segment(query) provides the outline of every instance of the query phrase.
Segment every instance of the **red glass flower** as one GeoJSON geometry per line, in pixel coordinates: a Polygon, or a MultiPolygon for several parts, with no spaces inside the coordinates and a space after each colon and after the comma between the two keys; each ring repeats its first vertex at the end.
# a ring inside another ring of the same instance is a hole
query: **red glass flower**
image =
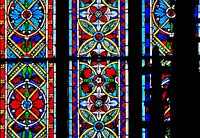
{"type": "Polygon", "coordinates": [[[102,97],[98,97],[95,95],[91,95],[90,98],[92,103],[91,110],[90,108],[91,112],[99,111],[98,110],[105,112],[107,111],[106,101],[108,97],[106,95],[100,96],[102,97]]]}
{"type": "Polygon", "coordinates": [[[107,22],[107,16],[106,18],[105,14],[107,10],[107,7],[105,6],[100,7],[102,8],[98,8],[93,6],[92,6],[91,5],[90,10],[92,14],[91,19],[90,17],[90,22],[97,22],[95,21],[99,20],[103,22],[107,22]]]}

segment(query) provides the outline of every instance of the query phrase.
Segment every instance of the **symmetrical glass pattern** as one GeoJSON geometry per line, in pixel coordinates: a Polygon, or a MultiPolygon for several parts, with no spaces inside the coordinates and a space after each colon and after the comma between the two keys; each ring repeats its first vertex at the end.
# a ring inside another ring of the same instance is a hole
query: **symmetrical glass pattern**
{"type": "MultiPolygon", "coordinates": [[[[128,36],[128,5],[128,0],[69,0],[69,31],[69,37],[65,39],[69,42],[69,59],[68,94],[68,114],[69,116],[67,133],[69,137],[99,137],[129,137],[129,127],[131,129],[131,125],[129,126],[129,81],[128,59],[129,55],[128,36]]],[[[56,57],[56,0],[0,0],[0,108],[0,137],[17,138],[41,138],[45,137],[52,138],[56,137],[56,63],[53,62],[56,57]]],[[[142,113],[141,120],[147,126],[142,126],[142,138],[148,138],[150,134],[148,124],[151,120],[150,106],[152,101],[152,70],[146,71],[146,69],[152,69],[153,63],[153,53],[155,46],[160,50],[157,56],[160,60],[161,69],[165,68],[167,71],[160,73],[160,84],[163,106],[163,124],[165,124],[165,138],[170,138],[171,104],[169,94],[169,85],[171,80],[172,62],[174,42],[174,24],[176,0],[141,0],[142,12],[142,34],[141,38],[142,58],[141,66],[144,71],[141,76],[142,113]]],[[[200,37],[200,25],[199,21],[200,13],[200,4],[195,4],[194,15],[196,22],[196,37],[200,37]]],[[[198,42],[199,56],[200,54],[200,42],[198,42]]]]}
{"type": "MultiPolygon", "coordinates": [[[[152,54],[153,49],[155,46],[159,48],[159,55],[163,57],[163,61],[162,59],[161,64],[163,66],[171,66],[171,61],[164,58],[173,55],[173,41],[172,41],[174,36],[173,23],[173,19],[176,15],[174,10],[175,8],[175,0],[142,0],[142,56],[150,57],[152,54]]],[[[151,59],[143,61],[143,66],[150,66],[152,63],[151,59]]]]}
{"type": "Polygon", "coordinates": [[[56,120],[55,107],[56,101],[55,80],[55,64],[47,60],[55,57],[55,13],[56,15],[55,1],[51,0],[46,1],[44,0],[0,0],[0,56],[2,60],[0,71],[1,75],[0,76],[0,137],[32,138],[45,137],[54,138],[56,131],[56,120]]]}
{"type": "Polygon", "coordinates": [[[72,58],[69,64],[70,69],[69,74],[69,135],[73,137],[124,137],[128,136],[128,69],[128,64],[126,59],[124,60],[119,58],[128,56],[128,0],[93,0],[89,1],[83,0],[70,0],[69,3],[69,37],[69,51],[72,58]]]}
{"type": "MultiPolygon", "coordinates": [[[[164,120],[162,121],[166,122],[165,134],[165,138],[170,138],[170,126],[168,125],[170,120],[170,101],[169,97],[168,88],[170,80],[171,65],[171,61],[170,57],[173,56],[173,47],[174,27],[173,20],[176,16],[175,11],[175,0],[142,0],[142,55],[144,59],[142,61],[142,67],[151,67],[152,61],[153,52],[154,47],[158,47],[159,51],[159,55],[155,55],[162,60],[160,60],[160,65],[169,69],[169,73],[162,73],[160,80],[161,80],[160,84],[162,91],[162,100],[164,104],[164,114],[163,112],[164,120]]],[[[149,104],[147,104],[151,102],[152,78],[151,79],[152,73],[147,73],[142,75],[142,121],[150,122],[151,118],[149,111],[149,104]]],[[[142,133],[143,138],[148,138],[149,134],[148,127],[142,129],[142,133]]]]}

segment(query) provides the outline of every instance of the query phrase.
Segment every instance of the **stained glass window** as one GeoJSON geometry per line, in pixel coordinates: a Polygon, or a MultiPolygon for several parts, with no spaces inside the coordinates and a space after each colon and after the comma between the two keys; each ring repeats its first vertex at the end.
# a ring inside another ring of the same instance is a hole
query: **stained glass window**
{"type": "Polygon", "coordinates": [[[55,121],[56,117],[55,111],[56,107],[55,92],[55,80],[56,82],[55,73],[55,63],[51,61],[55,58],[55,46],[56,40],[55,29],[55,1],[51,0],[46,1],[44,0],[0,0],[0,55],[1,59],[0,82],[0,137],[16,137],[20,138],[33,137],[47,137],[51,138],[55,137],[56,129],[55,121]]]}
{"type": "MultiPolygon", "coordinates": [[[[35,138],[46,137],[50,138],[59,137],[129,137],[156,138],[155,133],[161,137],[170,138],[175,131],[173,127],[173,102],[172,93],[177,93],[177,90],[171,89],[171,83],[173,83],[173,72],[174,56],[177,51],[176,41],[181,41],[176,39],[177,28],[176,17],[176,0],[82,0],[70,0],[65,3],[65,1],[47,0],[0,0],[0,137],[13,137],[22,138],[31,137],[35,138]],[[56,22],[60,25],[56,27],[56,22]]],[[[200,12],[199,3],[195,3],[194,16],[196,23],[196,35],[198,43],[198,48],[200,52],[199,38],[200,34],[199,14],[200,12]]],[[[182,81],[182,85],[187,84],[182,81]]],[[[184,32],[183,36],[188,35],[184,32]]],[[[190,30],[184,27],[184,30],[190,30]]],[[[184,74],[184,77],[190,75],[184,74]]],[[[184,69],[188,65],[184,65],[184,69]]]]}
{"type": "MultiPolygon", "coordinates": [[[[170,136],[170,125],[168,125],[170,121],[170,101],[168,89],[170,81],[171,71],[172,71],[171,62],[172,62],[171,58],[173,55],[173,48],[174,26],[173,21],[176,16],[175,11],[175,0],[142,0],[142,57],[143,55],[142,64],[143,68],[150,68],[155,64],[153,60],[152,62],[152,57],[156,56],[160,63],[161,68],[167,68],[167,73],[160,71],[160,68],[157,68],[157,73],[161,73],[158,79],[160,79],[160,91],[156,91],[152,85],[153,81],[152,76],[153,75],[150,71],[142,75],[142,121],[147,123],[147,124],[151,122],[152,118],[154,118],[153,114],[150,114],[154,107],[153,103],[152,105],[153,100],[156,95],[160,96],[161,102],[157,101],[157,103],[162,104],[163,108],[160,112],[162,112],[163,116],[162,118],[166,128],[163,129],[164,136],[162,137],[169,138],[170,136]],[[156,47],[160,52],[156,53],[153,52],[156,47]],[[161,95],[158,94],[159,92],[162,93],[161,95]]],[[[142,128],[143,138],[148,138],[150,134],[149,131],[150,131],[148,127],[142,128]]]]}
{"type": "Polygon", "coordinates": [[[70,70],[69,71],[69,135],[75,137],[124,137],[128,136],[128,118],[129,120],[128,111],[128,64],[126,59],[128,55],[128,4],[127,0],[93,0],[89,1],[81,0],[70,0],[69,3],[69,37],[69,52],[72,59],[69,63],[70,70]],[[122,59],[121,57],[126,57],[122,59]]]}

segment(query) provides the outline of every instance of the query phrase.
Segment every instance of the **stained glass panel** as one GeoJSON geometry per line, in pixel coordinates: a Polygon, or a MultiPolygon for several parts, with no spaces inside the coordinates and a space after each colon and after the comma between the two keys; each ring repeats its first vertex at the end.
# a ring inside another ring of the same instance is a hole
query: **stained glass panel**
{"type": "Polygon", "coordinates": [[[91,57],[95,56],[122,57],[128,55],[128,0],[119,1],[121,0],[94,0],[90,1],[80,0],[74,0],[76,1],[69,0],[69,14],[70,12],[69,18],[70,22],[69,27],[70,30],[69,34],[69,55],[75,57],[91,57]],[[102,51],[106,51],[103,54],[102,51]]]}
{"type": "Polygon", "coordinates": [[[0,121],[1,135],[3,137],[26,137],[28,136],[36,138],[37,137],[48,137],[53,138],[55,133],[55,118],[56,120],[55,109],[56,100],[55,93],[55,63],[43,62],[34,63],[28,62],[19,62],[15,63],[13,62],[11,63],[1,64],[1,95],[0,99],[1,107],[0,121]]]}
{"type": "MultiPolygon", "coordinates": [[[[152,63],[152,59],[153,53],[153,49],[158,46],[159,50],[159,54],[157,56],[161,58],[160,62],[162,67],[167,67],[169,72],[167,73],[162,73],[160,80],[161,80],[160,84],[162,91],[162,99],[164,112],[163,115],[165,126],[165,137],[170,138],[170,126],[168,125],[170,120],[170,105],[169,90],[168,88],[170,80],[170,75],[172,70],[171,63],[173,61],[169,58],[173,56],[173,44],[174,30],[173,26],[174,26],[173,20],[176,16],[175,11],[175,4],[176,0],[142,0],[142,57],[143,55],[142,63],[142,67],[151,67],[152,63]]],[[[151,115],[149,111],[150,109],[150,105],[152,97],[151,90],[152,92],[152,82],[151,73],[147,73],[142,76],[142,121],[149,122],[151,119],[151,115]]],[[[142,136],[145,138],[149,138],[149,131],[148,127],[142,128],[142,136]]]]}
{"type": "MultiPolygon", "coordinates": [[[[152,56],[152,51],[155,46],[159,48],[159,55],[165,57],[172,56],[173,54],[173,44],[174,30],[173,25],[174,27],[173,20],[176,16],[175,11],[175,1],[177,0],[142,0],[142,56],[144,56],[148,57],[152,56]]],[[[163,58],[161,62],[162,66],[171,66],[171,61],[163,58]]],[[[143,66],[150,66],[152,63],[151,59],[147,60],[143,60],[143,66]]]]}
{"type": "Polygon", "coordinates": [[[55,1],[51,0],[46,1],[42,0],[12,0],[4,1],[6,0],[1,0],[0,5],[1,3],[0,14],[1,14],[0,21],[0,33],[1,37],[0,41],[1,45],[0,49],[1,53],[1,58],[50,58],[55,57],[55,18],[55,1]]]}
{"type": "Polygon", "coordinates": [[[127,129],[128,117],[128,77],[127,79],[128,71],[128,67],[127,62],[121,61],[109,61],[95,62],[99,64],[95,66],[88,61],[83,61],[81,60],[76,62],[71,60],[70,65],[70,71],[69,78],[70,82],[69,95],[69,100],[70,104],[69,107],[70,111],[69,132],[70,136],[76,137],[95,136],[103,136],[105,137],[109,135],[115,137],[124,136],[128,135],[127,129]]]}
{"type": "Polygon", "coordinates": [[[0,0],[0,56],[1,60],[0,81],[0,137],[34,137],[32,138],[41,137],[48,137],[53,138],[56,134],[56,116],[55,112],[56,106],[55,76],[56,72],[55,63],[48,60],[55,57],[55,36],[56,32],[55,23],[55,1],[51,0],[46,1],[42,0],[0,0]],[[33,60],[38,59],[40,60],[33,60]]]}
{"type": "Polygon", "coordinates": [[[127,60],[121,60],[120,57],[128,57],[128,2],[123,0],[115,0],[111,1],[101,0],[94,0],[90,1],[78,0],[73,1],[69,0],[69,29],[69,51],[72,59],[69,64],[70,69],[69,74],[69,135],[73,137],[123,137],[128,136],[128,65],[127,60]]]}

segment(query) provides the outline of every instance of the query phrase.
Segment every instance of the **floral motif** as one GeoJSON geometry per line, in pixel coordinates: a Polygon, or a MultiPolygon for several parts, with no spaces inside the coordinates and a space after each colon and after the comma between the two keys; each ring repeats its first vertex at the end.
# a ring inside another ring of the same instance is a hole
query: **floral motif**
{"type": "Polygon", "coordinates": [[[112,38],[116,38],[116,34],[112,34],[113,31],[116,30],[119,23],[119,19],[114,19],[109,21],[103,25],[100,31],[97,31],[97,30],[92,23],[88,22],[87,20],[79,19],[79,22],[78,20],[81,29],[85,32],[89,39],[82,43],[79,49],[78,54],[82,55],[85,54],[86,54],[93,50],[96,45],[100,43],[106,50],[107,51],[113,54],[119,54],[119,49],[116,44],[117,43],[113,42],[112,38]]]}
{"type": "Polygon", "coordinates": [[[117,137],[116,133],[111,129],[115,127],[115,126],[110,125],[117,117],[119,113],[119,109],[117,108],[112,109],[105,113],[101,119],[102,120],[99,120],[89,111],[82,108],[80,108],[79,111],[79,113],[81,117],[84,121],[92,126],[85,131],[84,131],[80,137],[80,138],[87,137],[98,137],[98,138],[110,136],[111,137],[117,137]]]}
{"type": "Polygon", "coordinates": [[[89,102],[90,100],[91,103],[91,107],[90,111],[92,112],[101,111],[106,112],[108,108],[107,108],[106,104],[108,100],[108,96],[106,95],[104,95],[100,97],[94,96],[96,95],[92,95],[91,94],[89,102]]]}
{"type": "Polygon", "coordinates": [[[91,15],[90,13],[89,20],[91,22],[97,22],[95,21],[100,20],[102,22],[107,22],[107,17],[106,16],[108,9],[106,6],[101,6],[103,7],[98,8],[94,6],[91,6],[90,9],[91,15]]]}
{"type": "Polygon", "coordinates": [[[11,25],[16,30],[21,34],[25,35],[29,35],[37,31],[43,23],[44,21],[44,9],[43,5],[40,1],[30,0],[20,0],[18,1],[14,1],[14,3],[9,12],[9,18],[11,25]]]}
{"type": "Polygon", "coordinates": [[[44,95],[38,90],[35,89],[38,89],[33,86],[35,85],[28,84],[24,84],[23,87],[20,87],[15,90],[11,93],[9,105],[9,110],[13,117],[14,118],[20,118],[17,120],[27,125],[30,124],[34,124],[32,123],[38,120],[35,116],[36,116],[39,118],[43,115],[44,111],[45,105],[44,95]],[[27,120],[27,119],[29,120],[28,124],[22,120],[27,120]]]}
{"type": "Polygon", "coordinates": [[[92,4],[86,9],[82,9],[80,12],[80,16],[85,17],[86,17],[88,21],[92,23],[96,27],[97,31],[100,31],[100,28],[107,22],[112,18],[118,18],[117,16],[118,14],[116,9],[114,9],[107,4],[106,2],[102,3],[101,0],[96,0],[96,3],[92,4]]]}
{"type": "Polygon", "coordinates": [[[95,87],[95,86],[92,81],[92,77],[93,79],[96,74],[94,71],[95,70],[92,70],[90,66],[86,64],[82,64],[81,69],[82,67],[82,72],[81,72],[79,81],[82,92],[81,94],[82,96],[86,96],[93,92],[96,88],[95,87]]]}
{"type": "Polygon", "coordinates": [[[103,88],[104,88],[103,90],[107,93],[112,96],[117,96],[116,90],[118,81],[117,73],[115,68],[112,66],[115,66],[115,64],[112,64],[106,68],[105,67],[105,72],[104,70],[103,74],[107,79],[106,83],[105,83],[103,88]]]}
{"type": "Polygon", "coordinates": [[[173,37],[173,30],[170,23],[167,20],[171,18],[174,18],[176,16],[175,12],[175,8],[173,4],[171,7],[169,5],[162,1],[158,1],[154,8],[153,7],[154,12],[153,12],[154,14],[152,16],[155,24],[161,31],[162,29],[162,33],[168,34],[169,36],[173,37]]]}
{"type": "Polygon", "coordinates": [[[109,96],[104,94],[105,93],[102,93],[101,89],[98,87],[95,93],[89,97],[88,98],[88,99],[81,102],[80,104],[83,106],[87,106],[88,110],[89,110],[93,113],[97,115],[97,119],[100,120],[103,114],[108,111],[112,106],[112,108],[117,106],[118,105],[118,101],[117,103],[116,99],[110,99],[110,97],[109,96]]]}
{"type": "Polygon", "coordinates": [[[103,70],[99,73],[97,73],[93,67],[88,64],[81,62],[80,67],[81,71],[79,80],[80,86],[80,95],[83,99],[85,96],[89,96],[98,88],[102,88],[105,93],[111,96],[117,97],[117,92],[116,87],[117,89],[118,78],[117,73],[115,67],[116,66],[117,66],[116,62],[114,62],[111,64],[106,65],[103,70]]]}

